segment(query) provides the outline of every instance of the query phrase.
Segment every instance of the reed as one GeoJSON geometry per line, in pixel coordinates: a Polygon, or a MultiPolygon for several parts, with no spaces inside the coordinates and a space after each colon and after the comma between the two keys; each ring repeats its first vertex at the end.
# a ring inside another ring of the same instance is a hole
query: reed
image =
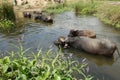
{"type": "Polygon", "coordinates": [[[0,6],[0,16],[1,14],[0,19],[6,19],[10,20],[15,21],[15,16],[13,6],[12,4],[6,1],[2,1],[1,5],[0,6]]]}
{"type": "Polygon", "coordinates": [[[0,7],[0,32],[6,32],[4,33],[8,32],[6,33],[12,32],[12,29],[14,29],[15,23],[14,25],[15,17],[13,6],[11,3],[6,0],[4,1],[2,0],[0,7]]]}

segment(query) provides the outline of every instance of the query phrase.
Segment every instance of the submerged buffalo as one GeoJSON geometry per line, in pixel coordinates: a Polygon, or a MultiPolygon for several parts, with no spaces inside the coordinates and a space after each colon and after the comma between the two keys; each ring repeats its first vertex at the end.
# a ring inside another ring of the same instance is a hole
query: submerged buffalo
{"type": "Polygon", "coordinates": [[[54,44],[58,46],[60,49],[60,47],[64,47],[65,45],[65,37],[64,36],[60,36],[55,42],[54,40],[54,44]]]}
{"type": "Polygon", "coordinates": [[[31,13],[26,11],[27,12],[23,12],[24,19],[25,18],[31,18],[32,17],[31,13]]]}
{"type": "Polygon", "coordinates": [[[52,13],[49,15],[44,15],[42,12],[40,13],[35,16],[35,20],[39,20],[47,23],[53,23],[53,13],[52,13]]]}
{"type": "Polygon", "coordinates": [[[107,56],[113,56],[114,51],[117,49],[118,53],[119,53],[119,52],[115,43],[110,41],[111,40],[105,39],[100,39],[102,40],[98,39],[94,39],[87,37],[81,36],[83,37],[69,37],[65,40],[64,41],[65,44],[64,45],[65,48],[70,47],[71,47],[75,48],[79,50],[83,50],[92,54],[104,55],[107,56]]]}
{"type": "Polygon", "coordinates": [[[96,38],[96,34],[92,31],[88,30],[77,30],[71,29],[68,35],[68,37],[73,37],[80,36],[84,36],[92,38],[96,38]]]}

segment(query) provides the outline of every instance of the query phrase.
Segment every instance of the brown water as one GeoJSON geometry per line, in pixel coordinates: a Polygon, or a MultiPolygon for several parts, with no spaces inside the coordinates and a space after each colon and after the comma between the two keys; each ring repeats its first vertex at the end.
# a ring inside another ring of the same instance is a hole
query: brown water
{"type": "MultiPolygon", "coordinates": [[[[54,22],[53,24],[47,24],[39,23],[41,22],[36,23],[32,20],[25,19],[21,19],[26,23],[24,26],[25,27],[20,28],[14,33],[8,34],[4,34],[0,33],[0,51],[4,53],[2,54],[0,54],[2,58],[2,56],[6,56],[8,54],[4,52],[7,50],[8,51],[14,50],[14,51],[18,50],[13,46],[13,44],[18,46],[19,44],[20,42],[24,48],[31,48],[32,51],[36,51],[37,49],[41,49],[44,51],[46,51],[50,49],[53,49],[53,51],[57,51],[58,49],[53,43],[58,37],[62,35],[65,36],[68,34],[70,29],[89,29],[93,31],[97,34],[97,38],[107,38],[115,42],[117,45],[120,52],[120,31],[118,31],[114,29],[109,26],[102,23],[98,18],[91,16],[77,16],[73,13],[75,12],[66,12],[62,14],[55,15],[54,22]]],[[[94,76],[94,80],[120,80],[120,59],[117,53],[118,52],[115,52],[113,58],[108,58],[101,56],[93,55],[83,52],[72,49],[70,50],[66,50],[63,52],[72,53],[74,58],[80,61],[80,63],[83,58],[86,58],[90,69],[88,73],[94,76]]],[[[20,22],[17,24],[21,24],[20,22]]],[[[79,75],[77,75],[78,77],[79,79],[79,75]]]]}

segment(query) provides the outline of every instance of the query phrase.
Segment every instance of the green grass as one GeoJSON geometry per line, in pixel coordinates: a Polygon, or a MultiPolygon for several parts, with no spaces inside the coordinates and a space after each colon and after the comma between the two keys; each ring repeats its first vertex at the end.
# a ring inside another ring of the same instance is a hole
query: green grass
{"type": "Polygon", "coordinates": [[[69,11],[74,9],[74,3],[64,2],[66,3],[64,3],[58,4],[60,3],[52,4],[51,3],[49,4],[48,5],[44,10],[48,13],[57,13],[55,14],[60,13],[62,13],[66,11],[69,11]]]}
{"type": "Polygon", "coordinates": [[[85,63],[78,63],[78,61],[76,61],[72,60],[71,56],[65,56],[60,50],[58,53],[54,53],[50,50],[46,52],[45,53],[40,50],[36,53],[33,53],[33,57],[24,56],[26,55],[25,53],[30,49],[25,50],[24,51],[22,47],[18,47],[19,49],[19,51],[17,52],[7,52],[11,55],[9,56],[7,56],[1,59],[0,60],[0,80],[77,80],[76,77],[73,76],[73,74],[75,71],[77,72],[80,77],[81,75],[81,80],[92,80],[93,77],[89,75],[85,75],[84,70],[85,72],[85,67],[88,65],[85,63]]]}
{"type": "Polygon", "coordinates": [[[77,14],[86,15],[91,15],[95,13],[96,13],[96,3],[86,2],[87,3],[79,2],[76,4],[75,5],[75,11],[77,14]]]}
{"type": "Polygon", "coordinates": [[[100,18],[100,20],[107,24],[111,25],[117,28],[120,28],[120,5],[113,4],[105,3],[103,4],[97,8],[97,11],[96,16],[100,18]]]}

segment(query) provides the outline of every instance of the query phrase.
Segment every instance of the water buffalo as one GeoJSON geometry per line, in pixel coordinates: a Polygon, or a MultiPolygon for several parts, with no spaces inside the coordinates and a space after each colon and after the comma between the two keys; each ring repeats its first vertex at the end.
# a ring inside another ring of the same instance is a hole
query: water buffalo
{"type": "Polygon", "coordinates": [[[45,22],[49,23],[53,23],[53,14],[52,12],[49,16],[45,15],[42,15],[42,21],[45,22]]]}
{"type": "Polygon", "coordinates": [[[23,12],[23,16],[26,18],[31,18],[32,16],[30,12],[23,12]]]}
{"type": "Polygon", "coordinates": [[[92,38],[96,38],[96,34],[93,32],[89,30],[77,30],[71,29],[68,35],[68,37],[73,37],[80,36],[84,36],[92,38]]]}
{"type": "Polygon", "coordinates": [[[42,20],[42,13],[37,13],[37,14],[34,19],[37,20],[42,20]]]}
{"type": "Polygon", "coordinates": [[[53,23],[53,14],[52,12],[49,16],[44,14],[42,12],[40,13],[35,16],[35,20],[39,20],[47,23],[53,23]]]}
{"type": "Polygon", "coordinates": [[[85,50],[83,51],[88,52],[92,54],[95,54],[108,56],[112,56],[115,50],[117,49],[118,53],[120,52],[118,50],[115,43],[110,41],[111,40],[105,39],[100,39],[102,40],[98,39],[94,39],[87,37],[82,36],[80,37],[69,37],[64,41],[65,45],[64,47],[67,48],[67,46],[69,46],[75,48],[79,50],[85,50]]]}
{"type": "Polygon", "coordinates": [[[59,47],[64,47],[65,45],[64,41],[65,43],[65,37],[64,36],[60,36],[55,42],[54,40],[54,44],[58,46],[59,47]]]}

